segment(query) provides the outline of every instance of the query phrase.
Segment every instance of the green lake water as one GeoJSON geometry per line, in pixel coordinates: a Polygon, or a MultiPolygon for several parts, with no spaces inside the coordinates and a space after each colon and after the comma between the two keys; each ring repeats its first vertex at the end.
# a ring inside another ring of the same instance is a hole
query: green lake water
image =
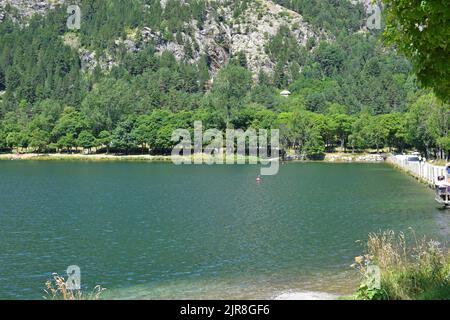
{"type": "Polygon", "coordinates": [[[0,163],[0,299],[40,299],[43,295],[44,284],[54,271],[64,275],[69,264],[81,267],[81,283],[88,292],[98,283],[108,289],[105,297],[125,299],[180,299],[269,298],[287,291],[318,291],[342,294],[353,292],[359,277],[349,266],[362,251],[362,246],[356,241],[366,239],[368,233],[389,228],[406,231],[411,227],[419,234],[425,234],[445,241],[448,237],[450,214],[439,209],[434,201],[433,192],[411,178],[385,164],[336,164],[314,163],[282,165],[278,175],[264,178],[263,184],[256,184],[255,179],[260,169],[256,166],[177,166],[162,163],[118,162],[109,163],[4,161],[0,163]]]}

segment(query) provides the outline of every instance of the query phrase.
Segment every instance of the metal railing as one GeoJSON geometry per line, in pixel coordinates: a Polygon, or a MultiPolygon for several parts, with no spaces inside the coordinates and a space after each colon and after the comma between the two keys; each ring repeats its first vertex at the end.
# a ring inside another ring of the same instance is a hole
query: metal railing
{"type": "Polygon", "coordinates": [[[388,156],[388,161],[392,163],[409,172],[418,178],[422,179],[428,183],[434,186],[436,180],[438,176],[445,176],[445,166],[437,166],[424,161],[408,161],[407,157],[397,156],[388,156]]]}

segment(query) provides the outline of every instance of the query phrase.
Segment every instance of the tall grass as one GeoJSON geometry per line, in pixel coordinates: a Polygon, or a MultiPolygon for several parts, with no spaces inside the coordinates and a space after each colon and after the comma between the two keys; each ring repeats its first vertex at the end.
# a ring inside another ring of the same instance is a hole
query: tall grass
{"type": "Polygon", "coordinates": [[[103,293],[106,289],[105,289],[98,285],[93,289],[93,291],[85,295],[83,294],[82,290],[68,290],[67,282],[65,278],[58,275],[55,272],[52,276],[52,279],[46,282],[46,286],[44,299],[55,300],[100,300],[103,293]]]}
{"type": "Polygon", "coordinates": [[[425,238],[417,238],[415,232],[411,230],[411,239],[403,233],[397,234],[392,230],[370,234],[367,244],[367,251],[365,255],[355,258],[355,262],[352,266],[359,270],[362,274],[366,274],[369,266],[374,265],[378,267],[381,272],[381,285],[378,289],[368,285],[367,281],[363,281],[354,298],[359,299],[379,299],[402,300],[441,299],[450,299],[450,251],[444,249],[439,242],[425,238]]]}

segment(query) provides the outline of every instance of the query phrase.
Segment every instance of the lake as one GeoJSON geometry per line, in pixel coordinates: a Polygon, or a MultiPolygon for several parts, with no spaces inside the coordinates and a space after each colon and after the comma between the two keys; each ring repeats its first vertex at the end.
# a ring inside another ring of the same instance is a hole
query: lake
{"type": "Polygon", "coordinates": [[[341,294],[351,293],[358,284],[358,274],[349,267],[355,256],[361,254],[363,247],[357,240],[366,240],[368,233],[386,229],[407,231],[410,226],[418,233],[445,240],[448,236],[449,214],[439,209],[434,201],[433,192],[406,175],[385,164],[351,164],[295,163],[282,165],[278,175],[265,178],[260,185],[254,180],[259,171],[257,166],[177,166],[167,163],[121,162],[78,162],[0,161],[0,299],[42,299],[45,281],[55,272],[64,275],[69,264],[81,267],[81,281],[84,289],[88,291],[98,284],[108,289],[105,297],[124,299],[219,299],[234,298],[265,299],[289,291],[317,291],[341,294]]]}

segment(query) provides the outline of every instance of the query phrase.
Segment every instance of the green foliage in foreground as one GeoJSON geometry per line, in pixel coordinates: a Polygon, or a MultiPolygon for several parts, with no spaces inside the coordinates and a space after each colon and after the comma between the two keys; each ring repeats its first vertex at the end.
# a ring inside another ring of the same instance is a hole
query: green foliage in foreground
{"type": "Polygon", "coordinates": [[[407,239],[403,233],[396,235],[392,230],[380,233],[370,234],[367,246],[367,252],[364,256],[356,257],[354,265],[365,277],[360,287],[353,297],[354,299],[373,300],[450,300],[450,251],[445,251],[439,242],[423,238],[418,240],[413,232],[413,239],[407,239]],[[373,278],[366,278],[369,265],[376,265],[381,270],[381,287],[374,286],[373,278]]]}
{"type": "Polygon", "coordinates": [[[383,0],[386,5],[387,17],[387,26],[385,34],[389,41],[396,44],[399,50],[412,60],[417,77],[425,86],[433,88],[437,96],[447,101],[450,101],[450,12],[449,2],[445,0],[383,0]]]}

